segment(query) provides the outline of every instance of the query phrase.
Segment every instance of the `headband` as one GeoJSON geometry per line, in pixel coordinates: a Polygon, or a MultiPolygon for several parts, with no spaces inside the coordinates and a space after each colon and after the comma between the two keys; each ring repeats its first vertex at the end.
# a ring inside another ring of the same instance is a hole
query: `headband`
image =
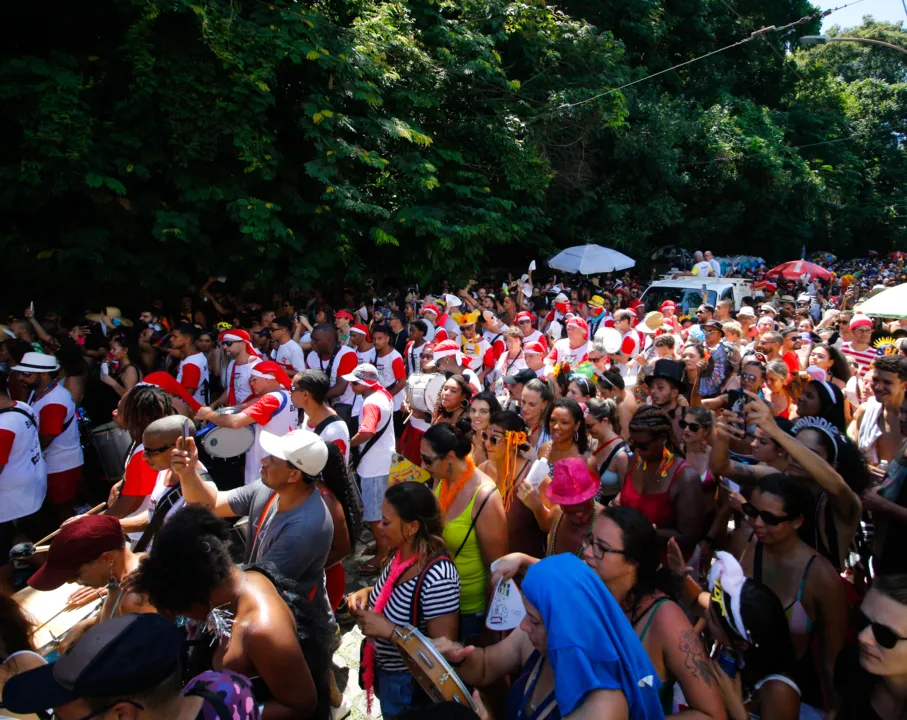
{"type": "Polygon", "coordinates": [[[832,442],[834,450],[833,456],[830,464],[834,465],[837,461],[839,449],[839,440],[841,437],[839,430],[829,421],[824,418],[811,416],[799,419],[793,426],[791,432],[795,437],[801,431],[805,429],[815,429],[824,433],[832,442]]]}
{"type": "Polygon", "coordinates": [[[716,557],[709,574],[709,585],[711,593],[711,600],[725,619],[732,631],[742,639],[754,645],[749,632],[744,625],[741,610],[741,597],[744,586],[747,580],[739,563],[731,554],[723,551],[717,551],[716,557]]]}
{"type": "Polygon", "coordinates": [[[837,401],[830,383],[826,381],[817,381],[826,391],[831,400],[832,404],[836,405],[837,401]]]}

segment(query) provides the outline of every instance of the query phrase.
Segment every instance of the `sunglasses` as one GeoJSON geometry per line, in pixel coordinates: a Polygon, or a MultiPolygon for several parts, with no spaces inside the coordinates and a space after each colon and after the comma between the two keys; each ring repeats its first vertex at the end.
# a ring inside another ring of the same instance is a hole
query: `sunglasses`
{"type": "Polygon", "coordinates": [[[654,438],[647,441],[640,442],[636,442],[632,440],[633,439],[628,440],[628,444],[632,449],[645,451],[655,442],[654,438]]]}
{"type": "Polygon", "coordinates": [[[238,341],[226,340],[222,341],[221,345],[224,347],[228,348],[238,341]]]}
{"type": "Polygon", "coordinates": [[[589,356],[588,359],[590,362],[595,363],[600,361],[604,359],[604,356],[600,356],[596,357],[589,356]]]}
{"type": "Polygon", "coordinates": [[[868,622],[868,625],[871,629],[876,641],[880,647],[888,650],[892,649],[901,641],[907,639],[898,635],[892,628],[883,624],[874,622],[868,622]]]}
{"type": "Polygon", "coordinates": [[[425,454],[419,453],[424,467],[429,467],[439,460],[439,456],[432,457],[424,455],[425,454]]]}
{"type": "Polygon", "coordinates": [[[795,516],[789,515],[778,516],[766,511],[760,511],[755,506],[748,502],[742,505],[741,509],[746,516],[753,519],[757,517],[761,518],[766,525],[773,526],[777,526],[784,522],[795,519],[795,516]]]}
{"type": "Polygon", "coordinates": [[[165,446],[158,448],[144,448],[144,452],[145,456],[151,456],[160,454],[166,452],[171,449],[175,447],[175,443],[172,443],[165,446]]]}
{"type": "Polygon", "coordinates": [[[530,320],[523,319],[518,322],[518,324],[531,324],[532,321],[530,320]]]}
{"type": "Polygon", "coordinates": [[[739,375],[741,379],[745,382],[755,382],[758,378],[758,376],[749,373],[745,373],[741,372],[739,375]]]}
{"type": "Polygon", "coordinates": [[[689,423],[682,419],[678,422],[680,429],[690,429],[690,431],[694,433],[699,431],[703,427],[700,423],[692,422],[689,423]]]}
{"type": "Polygon", "coordinates": [[[499,443],[505,440],[504,436],[497,435],[484,431],[480,434],[484,443],[489,443],[493,446],[495,446],[499,443]]]}
{"type": "Polygon", "coordinates": [[[603,559],[606,554],[613,554],[626,555],[626,551],[611,548],[598,543],[595,540],[591,533],[588,533],[582,537],[582,546],[585,548],[591,548],[593,552],[593,556],[599,560],[603,559]]]}

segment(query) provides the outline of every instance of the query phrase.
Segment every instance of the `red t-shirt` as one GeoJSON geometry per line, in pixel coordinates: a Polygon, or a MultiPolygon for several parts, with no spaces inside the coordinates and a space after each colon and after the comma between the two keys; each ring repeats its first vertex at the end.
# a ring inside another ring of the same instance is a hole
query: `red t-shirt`
{"type": "Polygon", "coordinates": [[[125,480],[121,492],[123,496],[135,496],[144,497],[150,495],[155,487],[159,472],[151,468],[144,459],[144,447],[140,444],[130,457],[126,467],[125,480]]]}
{"type": "Polygon", "coordinates": [[[792,376],[798,374],[800,371],[800,364],[798,356],[794,352],[788,351],[782,355],[782,360],[788,367],[792,376]]]}

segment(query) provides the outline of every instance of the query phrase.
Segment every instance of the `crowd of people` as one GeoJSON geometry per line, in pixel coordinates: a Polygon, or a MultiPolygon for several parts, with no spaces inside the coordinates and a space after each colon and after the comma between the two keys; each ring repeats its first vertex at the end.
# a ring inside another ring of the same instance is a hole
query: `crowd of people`
{"type": "MultiPolygon", "coordinates": [[[[350,710],[331,660],[344,624],[356,622],[364,638],[359,683],[386,718],[476,717],[465,705],[433,703],[410,669],[397,638],[408,624],[428,638],[474,695],[479,716],[504,720],[558,718],[907,718],[907,578],[907,486],[907,325],[859,312],[863,298],[905,278],[902,258],[876,260],[828,280],[756,278],[742,301],[704,302],[688,317],[672,299],[646,304],[643,285],[631,275],[471,282],[422,294],[418,287],[277,294],[266,300],[233,293],[216,277],[171,309],[160,299],[125,312],[114,305],[68,317],[31,305],[0,330],[0,717],[119,718],[343,718],[350,710]],[[39,593],[66,592],[69,606],[98,605],[55,643],[56,662],[32,639],[43,618],[30,618],[20,605],[24,585],[39,593]],[[510,632],[491,629],[489,609],[498,588],[513,579],[522,594],[524,617],[510,632]],[[24,545],[60,528],[48,546],[24,545]]],[[[722,274],[711,253],[695,258],[694,275],[722,274]]]]}

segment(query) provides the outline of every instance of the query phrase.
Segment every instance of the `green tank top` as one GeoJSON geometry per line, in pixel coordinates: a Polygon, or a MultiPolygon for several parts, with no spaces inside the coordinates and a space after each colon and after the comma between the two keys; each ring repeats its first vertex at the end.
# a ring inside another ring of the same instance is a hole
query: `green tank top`
{"type": "MultiPolygon", "coordinates": [[[[487,483],[477,488],[465,509],[457,518],[444,522],[443,537],[449,553],[454,560],[460,579],[460,613],[466,615],[479,613],[486,610],[486,597],[487,571],[482,556],[478,535],[475,527],[469,532],[472,522],[473,510],[476,498],[480,491],[485,487],[495,488],[494,483],[487,483]],[[459,554],[454,556],[462,544],[459,554]]],[[[435,490],[436,496],[440,489],[440,485],[435,490]]]]}

